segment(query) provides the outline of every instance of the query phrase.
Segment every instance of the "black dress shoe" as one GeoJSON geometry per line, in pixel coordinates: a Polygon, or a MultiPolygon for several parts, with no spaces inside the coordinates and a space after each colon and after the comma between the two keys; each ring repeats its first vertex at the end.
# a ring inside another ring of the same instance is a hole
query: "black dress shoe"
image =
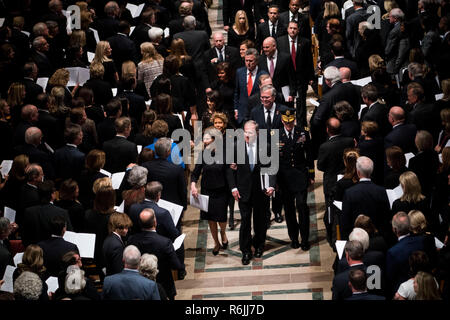
{"type": "Polygon", "coordinates": [[[184,279],[186,275],[186,270],[179,270],[178,273],[178,280],[184,280],[184,279]]]}
{"type": "Polygon", "coordinates": [[[291,248],[296,249],[300,247],[300,244],[297,240],[293,240],[291,243],[291,248]]]}
{"type": "Polygon", "coordinates": [[[263,250],[259,248],[257,249],[256,249],[255,253],[254,257],[255,255],[255,258],[261,258],[263,254],[263,250]]]}
{"type": "Polygon", "coordinates": [[[252,256],[251,254],[247,253],[245,253],[242,258],[242,264],[244,265],[248,265],[250,263],[252,256]]]}
{"type": "Polygon", "coordinates": [[[301,243],[300,246],[303,251],[308,251],[310,248],[310,244],[308,243],[301,243]]]}
{"type": "Polygon", "coordinates": [[[218,254],[220,250],[220,246],[216,248],[218,249],[216,250],[215,251],[216,247],[214,248],[212,252],[214,256],[218,255],[218,254]]]}
{"type": "Polygon", "coordinates": [[[282,218],[281,213],[275,213],[275,220],[278,224],[279,223],[283,222],[283,216],[282,218]]]}
{"type": "Polygon", "coordinates": [[[224,243],[226,242],[222,242],[222,249],[225,250],[229,247],[228,246],[229,242],[224,243]]]}

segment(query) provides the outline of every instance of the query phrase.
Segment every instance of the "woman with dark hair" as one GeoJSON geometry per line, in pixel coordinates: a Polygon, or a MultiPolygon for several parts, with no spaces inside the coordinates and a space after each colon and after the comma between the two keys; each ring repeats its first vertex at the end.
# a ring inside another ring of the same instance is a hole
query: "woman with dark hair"
{"type": "Polygon", "coordinates": [[[329,42],[333,33],[340,30],[338,26],[342,26],[342,16],[338,6],[335,2],[331,1],[325,1],[322,5],[322,11],[318,15],[315,21],[314,26],[315,26],[314,31],[316,35],[319,42],[319,47],[324,43],[329,42]],[[338,20],[337,24],[335,20],[338,20]]]}
{"type": "Polygon", "coordinates": [[[337,201],[342,201],[344,194],[345,190],[356,184],[359,180],[356,170],[356,161],[360,154],[358,149],[350,148],[345,150],[344,151],[343,156],[343,160],[345,167],[344,173],[342,178],[337,181],[336,187],[336,191],[333,199],[337,201]]]}
{"type": "Polygon", "coordinates": [[[99,105],[95,104],[94,97],[94,93],[92,89],[88,87],[83,87],[79,89],[77,93],[77,97],[82,98],[84,101],[85,107],[85,111],[88,118],[94,121],[96,125],[100,123],[105,118],[105,114],[103,109],[101,105],[99,105]]]}
{"type": "MultiPolygon", "coordinates": [[[[19,201],[22,187],[26,182],[26,178],[25,171],[29,163],[29,157],[23,154],[20,154],[14,158],[11,169],[8,174],[8,178],[5,182],[3,188],[0,190],[1,204],[17,211],[20,206],[19,201]]],[[[20,218],[19,214],[16,218],[20,218]]],[[[20,223],[19,221],[16,222],[20,223]]]]}
{"type": "Polygon", "coordinates": [[[401,148],[397,146],[393,146],[385,149],[386,159],[388,169],[384,176],[384,187],[387,189],[394,189],[400,184],[399,179],[400,175],[407,171],[406,163],[406,159],[403,152],[401,148]]]}
{"type": "Polygon", "coordinates": [[[155,97],[152,104],[156,110],[158,120],[163,120],[167,123],[169,128],[168,137],[171,137],[172,133],[177,129],[182,129],[183,127],[182,123],[179,117],[173,113],[172,99],[170,95],[162,93],[155,97]]]}
{"type": "Polygon", "coordinates": [[[386,254],[388,247],[384,238],[379,232],[373,223],[370,217],[360,214],[356,219],[354,224],[355,228],[359,228],[363,229],[368,233],[369,237],[369,246],[367,250],[376,251],[380,251],[386,254]]]}
{"type": "Polygon", "coordinates": [[[361,125],[361,135],[359,139],[358,146],[360,150],[360,155],[369,157],[373,161],[374,165],[374,169],[372,174],[372,178],[375,183],[381,185],[383,182],[384,156],[383,158],[384,147],[382,138],[378,134],[378,126],[376,122],[372,121],[363,121],[361,125]]]}
{"type": "Polygon", "coordinates": [[[82,204],[78,201],[79,189],[78,185],[76,181],[72,179],[67,179],[60,184],[59,195],[59,200],[55,201],[55,205],[68,211],[69,216],[72,223],[73,228],[75,232],[83,232],[84,228],[84,214],[85,210],[82,204]]]}
{"type": "Polygon", "coordinates": [[[83,53],[84,55],[83,47],[79,45],[72,45],[67,49],[66,53],[66,57],[64,63],[64,67],[67,68],[74,67],[87,68],[87,66],[83,59],[83,53]]]}
{"type": "Polygon", "coordinates": [[[340,101],[335,104],[333,108],[337,118],[341,121],[341,135],[347,137],[351,137],[357,139],[360,135],[360,125],[355,114],[353,107],[346,101],[340,101]]]}
{"type": "MultiPolygon", "coordinates": [[[[221,111],[227,114],[228,119],[234,119],[234,102],[235,76],[233,73],[233,71],[228,62],[219,62],[216,67],[217,75],[217,79],[211,83],[211,89],[216,90],[220,93],[222,104],[221,111]]],[[[231,123],[232,127],[235,127],[235,123],[231,123]]]]}
{"type": "Polygon", "coordinates": [[[135,141],[136,145],[146,146],[152,143],[153,139],[151,135],[151,128],[154,121],[157,120],[157,115],[155,111],[150,109],[149,110],[145,110],[142,115],[140,131],[136,134],[135,141]]]}
{"type": "Polygon", "coordinates": [[[255,44],[254,41],[247,39],[241,42],[239,47],[240,57],[241,57],[240,62],[237,67],[241,67],[245,66],[245,55],[246,51],[250,48],[255,48],[255,44]]]}
{"type": "Polygon", "coordinates": [[[170,47],[170,54],[175,56],[179,59],[180,63],[179,69],[181,74],[182,74],[186,77],[191,81],[196,81],[197,77],[197,74],[192,57],[186,52],[184,40],[180,38],[172,40],[170,47]]]}
{"type": "Polygon", "coordinates": [[[105,186],[98,189],[95,194],[94,204],[92,209],[88,209],[85,214],[85,233],[96,233],[94,259],[96,266],[100,269],[104,267],[104,260],[102,250],[103,243],[108,234],[108,221],[111,214],[115,212],[116,194],[114,189],[109,186],[105,186]]]}
{"type": "Polygon", "coordinates": [[[221,97],[219,92],[215,90],[211,91],[206,94],[206,98],[207,110],[204,111],[201,117],[203,131],[207,128],[213,125],[212,121],[211,120],[211,116],[217,111],[221,111],[221,97]]]}

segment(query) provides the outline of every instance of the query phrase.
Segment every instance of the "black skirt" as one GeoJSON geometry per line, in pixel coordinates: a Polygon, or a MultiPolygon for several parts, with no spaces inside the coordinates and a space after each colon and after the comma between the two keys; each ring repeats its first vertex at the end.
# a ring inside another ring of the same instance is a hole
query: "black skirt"
{"type": "Polygon", "coordinates": [[[201,191],[203,195],[209,195],[208,212],[200,211],[200,216],[202,220],[207,220],[219,222],[227,222],[227,209],[229,196],[229,192],[227,188],[221,188],[219,189],[208,190],[202,189],[201,191]]]}

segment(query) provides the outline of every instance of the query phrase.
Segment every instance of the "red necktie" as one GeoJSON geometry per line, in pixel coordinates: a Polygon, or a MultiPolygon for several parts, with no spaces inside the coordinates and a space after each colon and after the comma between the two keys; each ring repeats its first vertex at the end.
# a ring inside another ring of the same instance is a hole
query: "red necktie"
{"type": "Polygon", "coordinates": [[[251,94],[252,88],[253,87],[252,80],[252,74],[250,71],[248,75],[247,88],[248,96],[252,95],[251,94]]]}
{"type": "Polygon", "coordinates": [[[295,71],[296,69],[296,52],[294,40],[290,40],[292,41],[291,58],[293,63],[294,69],[295,71]]]}

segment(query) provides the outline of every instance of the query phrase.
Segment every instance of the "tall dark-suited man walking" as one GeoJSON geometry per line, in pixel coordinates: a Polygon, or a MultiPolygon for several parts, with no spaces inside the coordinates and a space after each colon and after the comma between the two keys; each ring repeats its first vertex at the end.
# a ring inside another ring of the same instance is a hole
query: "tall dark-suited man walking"
{"type": "Polygon", "coordinates": [[[245,151],[245,163],[238,163],[235,171],[231,167],[227,169],[227,179],[234,198],[239,204],[241,215],[241,226],[239,236],[239,245],[243,255],[242,260],[243,265],[248,265],[253,255],[251,248],[252,244],[255,249],[255,258],[261,258],[264,250],[267,229],[266,220],[266,213],[269,209],[270,199],[273,193],[275,184],[276,176],[269,174],[269,184],[264,186],[264,189],[261,185],[261,160],[259,156],[262,153],[260,149],[265,148],[260,146],[260,142],[257,138],[258,127],[256,121],[250,120],[244,124],[245,150],[235,150],[235,155],[239,152],[245,151]],[[251,236],[251,224],[253,214],[253,221],[254,237],[251,236]]]}

